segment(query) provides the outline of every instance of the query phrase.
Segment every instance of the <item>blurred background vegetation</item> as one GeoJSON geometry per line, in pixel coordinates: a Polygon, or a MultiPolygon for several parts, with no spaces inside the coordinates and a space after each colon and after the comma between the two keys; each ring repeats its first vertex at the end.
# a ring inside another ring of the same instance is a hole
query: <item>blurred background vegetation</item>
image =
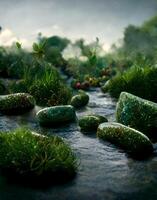
{"type": "Polygon", "coordinates": [[[73,42],[69,39],[58,36],[46,37],[39,33],[36,41],[33,45],[30,51],[23,49],[22,44],[18,43],[14,43],[11,47],[0,47],[0,75],[1,79],[0,84],[0,93],[4,94],[16,92],[27,92],[34,95],[39,105],[54,105],[67,104],[69,101],[73,92],[70,86],[74,89],[82,89],[87,90],[93,87],[102,87],[102,92],[109,92],[114,97],[118,98],[121,91],[127,91],[129,92],[150,100],[157,101],[156,93],[157,87],[157,26],[157,16],[156,16],[145,22],[139,27],[130,24],[124,31],[124,36],[119,46],[113,44],[110,51],[108,53],[104,53],[102,45],[97,37],[94,42],[87,44],[83,38],[73,42]],[[66,82],[70,83],[68,86],[66,82]]]}

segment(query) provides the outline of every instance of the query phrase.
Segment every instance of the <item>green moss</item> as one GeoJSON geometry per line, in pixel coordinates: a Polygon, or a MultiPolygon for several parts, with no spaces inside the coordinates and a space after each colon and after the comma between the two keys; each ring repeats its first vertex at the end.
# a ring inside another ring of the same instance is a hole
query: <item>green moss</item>
{"type": "Polygon", "coordinates": [[[45,108],[39,111],[36,116],[37,116],[37,119],[41,125],[46,126],[53,126],[58,124],[61,125],[64,123],[66,123],[74,121],[76,118],[76,116],[74,108],[70,105],[65,105],[67,106],[56,106],[45,108]]]}
{"type": "Polygon", "coordinates": [[[116,116],[117,122],[119,122],[123,124],[134,128],[144,133],[148,136],[150,137],[157,138],[157,104],[147,100],[145,100],[131,94],[124,92],[122,92],[120,96],[119,100],[117,104],[116,112],[116,116]]]}
{"type": "Polygon", "coordinates": [[[32,132],[26,129],[21,128],[16,130],[8,132],[0,132],[0,168],[5,171],[9,173],[13,173],[24,178],[30,178],[34,181],[39,179],[43,177],[48,177],[47,181],[53,182],[55,178],[60,178],[62,179],[64,175],[70,177],[74,175],[76,171],[77,165],[76,157],[75,156],[68,144],[67,144],[59,137],[53,136],[49,137],[40,135],[32,132]]]}
{"type": "Polygon", "coordinates": [[[33,108],[35,106],[35,102],[34,98],[30,95],[26,93],[14,93],[16,94],[5,95],[1,96],[0,99],[0,112],[1,112],[5,114],[18,114],[26,112],[33,108]]]}
{"type": "Polygon", "coordinates": [[[118,123],[114,123],[116,122],[112,123],[103,123],[99,125],[97,133],[98,137],[103,138],[101,139],[109,141],[112,143],[126,150],[127,150],[127,152],[132,154],[135,156],[140,157],[144,157],[148,155],[153,152],[153,147],[148,137],[136,130],[118,123]]]}
{"type": "Polygon", "coordinates": [[[83,116],[79,121],[79,125],[81,128],[81,130],[87,132],[92,131],[96,131],[99,125],[100,124],[104,122],[107,122],[107,119],[105,117],[97,115],[86,115],[88,116],[83,116]]]}

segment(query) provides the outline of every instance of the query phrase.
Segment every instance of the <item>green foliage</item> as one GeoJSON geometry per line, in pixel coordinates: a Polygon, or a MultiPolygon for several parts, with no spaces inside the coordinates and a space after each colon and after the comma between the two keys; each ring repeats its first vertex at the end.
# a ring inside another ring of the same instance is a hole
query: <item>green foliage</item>
{"type": "Polygon", "coordinates": [[[9,91],[14,93],[19,92],[27,92],[31,94],[35,99],[38,105],[47,106],[66,104],[70,101],[71,97],[71,91],[66,85],[61,78],[59,74],[56,69],[51,66],[47,66],[35,67],[31,69],[25,70],[24,79],[16,81],[13,81],[9,86],[9,91]]]}
{"type": "Polygon", "coordinates": [[[13,81],[10,83],[9,84],[9,92],[12,93],[20,93],[20,92],[24,93],[28,93],[28,91],[27,84],[25,80],[19,80],[17,81],[13,81]]]}
{"type": "Polygon", "coordinates": [[[69,145],[64,142],[60,137],[54,136],[48,137],[37,134],[33,134],[30,130],[24,128],[20,128],[6,133],[4,132],[0,132],[0,166],[2,169],[10,171],[24,177],[24,176],[33,177],[38,177],[46,175],[52,175],[52,177],[59,176],[59,173],[64,174],[68,177],[74,175],[77,167],[76,157],[70,148],[69,145]]]}
{"type": "Polygon", "coordinates": [[[22,43],[16,42],[16,45],[18,49],[21,49],[22,45],[20,44],[22,43]]]}
{"type": "Polygon", "coordinates": [[[50,37],[47,38],[45,37],[40,37],[38,46],[42,46],[42,47],[44,51],[45,56],[45,60],[52,63],[55,67],[63,67],[65,62],[63,58],[61,52],[62,54],[62,52],[67,46],[70,42],[71,41],[66,38],[62,38],[58,36],[54,36],[50,37]],[[44,42],[44,46],[43,44],[44,42]]]}
{"type": "Polygon", "coordinates": [[[134,66],[130,68],[130,69],[123,73],[116,76],[110,80],[109,81],[106,86],[106,90],[111,94],[111,96],[118,98],[120,93],[123,91],[125,91],[143,98],[157,102],[157,98],[156,94],[157,88],[157,78],[156,80],[157,74],[157,68],[153,67],[146,67],[142,68],[138,66],[134,66]]]}
{"type": "Polygon", "coordinates": [[[33,46],[33,54],[39,58],[42,58],[43,57],[45,52],[44,49],[46,44],[46,40],[42,40],[39,44],[35,43],[34,42],[32,48],[33,46]]]}
{"type": "Polygon", "coordinates": [[[154,62],[153,63],[157,61],[156,58],[155,53],[156,55],[157,39],[157,16],[156,16],[145,22],[142,26],[138,27],[131,25],[128,26],[125,30],[124,34],[124,38],[123,42],[124,44],[121,48],[126,55],[129,56],[134,59],[136,56],[136,55],[140,53],[141,54],[148,58],[150,62],[154,62]]]}
{"type": "Polygon", "coordinates": [[[101,75],[101,71],[107,66],[106,59],[102,54],[103,50],[101,44],[99,44],[99,40],[100,39],[96,38],[96,41],[87,45],[85,45],[85,43],[83,39],[81,39],[77,41],[73,44],[73,47],[78,49],[79,50],[81,55],[77,56],[79,57],[74,57],[67,60],[66,68],[65,70],[67,74],[71,75],[75,78],[80,80],[80,82],[84,81],[84,77],[88,75],[92,76],[93,77],[100,77],[101,75]]]}
{"type": "Polygon", "coordinates": [[[9,86],[9,91],[14,93],[15,92],[27,92],[33,95],[35,98],[38,105],[47,106],[63,104],[67,104],[68,102],[71,98],[71,92],[69,88],[65,85],[58,72],[51,64],[45,61],[44,57],[45,53],[44,50],[46,43],[44,40],[39,44],[35,43],[33,45],[33,54],[29,54],[29,55],[30,56],[22,58],[20,55],[18,63],[19,61],[22,65],[20,67],[15,61],[10,68],[10,71],[13,70],[12,74],[15,73],[15,77],[17,74],[21,79],[22,80],[12,81],[12,82],[9,86]]]}
{"type": "Polygon", "coordinates": [[[34,81],[33,79],[31,85],[29,88],[29,93],[33,95],[39,105],[53,106],[54,105],[67,104],[71,97],[71,92],[69,88],[64,84],[60,77],[58,72],[56,70],[52,69],[50,70],[52,71],[44,71],[41,77],[37,75],[35,76],[34,81]]]}

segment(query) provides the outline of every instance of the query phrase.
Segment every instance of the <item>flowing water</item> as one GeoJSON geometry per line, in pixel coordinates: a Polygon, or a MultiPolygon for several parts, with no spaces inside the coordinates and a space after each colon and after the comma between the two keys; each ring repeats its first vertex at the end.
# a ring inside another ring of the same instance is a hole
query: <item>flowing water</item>
{"type": "MultiPolygon", "coordinates": [[[[80,162],[80,163],[77,175],[73,180],[63,185],[51,186],[46,189],[42,189],[26,187],[14,183],[14,179],[10,184],[4,177],[0,176],[0,200],[90,200],[126,200],[131,199],[136,200],[144,200],[157,199],[157,157],[155,154],[147,160],[143,161],[138,161],[131,158],[124,152],[108,142],[104,142],[98,139],[95,134],[85,135],[81,133],[76,123],[52,129],[44,129],[39,126],[35,119],[35,113],[41,108],[37,107],[29,113],[21,116],[0,116],[0,130],[9,130],[21,125],[26,125],[32,129],[41,133],[45,132],[51,135],[54,134],[61,136],[66,139],[74,150],[80,162]]],[[[107,117],[111,121],[115,120],[114,115],[116,102],[107,95],[103,95],[98,89],[89,92],[90,100],[89,104],[87,107],[77,111],[78,118],[83,115],[88,114],[99,114],[107,117]]]]}

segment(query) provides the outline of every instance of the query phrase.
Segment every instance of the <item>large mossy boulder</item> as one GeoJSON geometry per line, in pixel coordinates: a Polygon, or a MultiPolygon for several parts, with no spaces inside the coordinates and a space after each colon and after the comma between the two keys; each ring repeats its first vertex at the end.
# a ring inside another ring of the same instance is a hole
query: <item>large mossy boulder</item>
{"type": "Polygon", "coordinates": [[[7,132],[0,132],[0,164],[1,172],[12,178],[12,182],[14,179],[15,181],[19,178],[26,183],[25,181],[28,180],[29,187],[33,183],[37,184],[41,184],[45,186],[48,183],[55,183],[61,180],[61,182],[73,177],[75,175],[77,167],[77,162],[76,157],[70,147],[61,137],[55,136],[51,136],[47,137],[30,131],[30,130],[21,128],[7,132]]]}
{"type": "Polygon", "coordinates": [[[75,107],[75,108],[79,108],[83,107],[87,105],[89,101],[89,97],[88,94],[81,90],[81,91],[78,92],[80,93],[72,97],[71,101],[71,105],[75,107]]]}
{"type": "Polygon", "coordinates": [[[26,112],[33,108],[35,106],[35,102],[34,97],[26,93],[16,93],[14,94],[4,95],[0,96],[0,112],[4,114],[10,114],[12,115],[17,114],[21,114],[26,112]]]}
{"type": "Polygon", "coordinates": [[[140,132],[136,130],[118,123],[114,122],[110,122],[106,123],[103,123],[99,125],[97,132],[98,137],[103,138],[101,139],[106,140],[122,148],[133,155],[142,158],[148,155],[153,152],[153,147],[151,142],[147,136],[140,132]]]}
{"type": "Polygon", "coordinates": [[[48,107],[41,110],[36,114],[37,118],[37,119],[41,125],[46,126],[63,125],[61,124],[66,123],[74,121],[76,119],[76,115],[74,107],[70,105],[66,105],[64,106],[58,106],[48,107]]]}
{"type": "Polygon", "coordinates": [[[101,123],[109,121],[106,119],[107,118],[99,115],[86,115],[79,119],[79,125],[81,129],[81,131],[86,132],[96,131],[98,127],[101,123]]]}
{"type": "Polygon", "coordinates": [[[148,136],[153,138],[157,138],[157,104],[153,102],[140,98],[129,93],[123,92],[122,92],[119,98],[119,100],[117,104],[116,113],[116,118],[117,122],[124,124],[124,125],[129,126],[138,130],[142,132],[148,136]]]}

